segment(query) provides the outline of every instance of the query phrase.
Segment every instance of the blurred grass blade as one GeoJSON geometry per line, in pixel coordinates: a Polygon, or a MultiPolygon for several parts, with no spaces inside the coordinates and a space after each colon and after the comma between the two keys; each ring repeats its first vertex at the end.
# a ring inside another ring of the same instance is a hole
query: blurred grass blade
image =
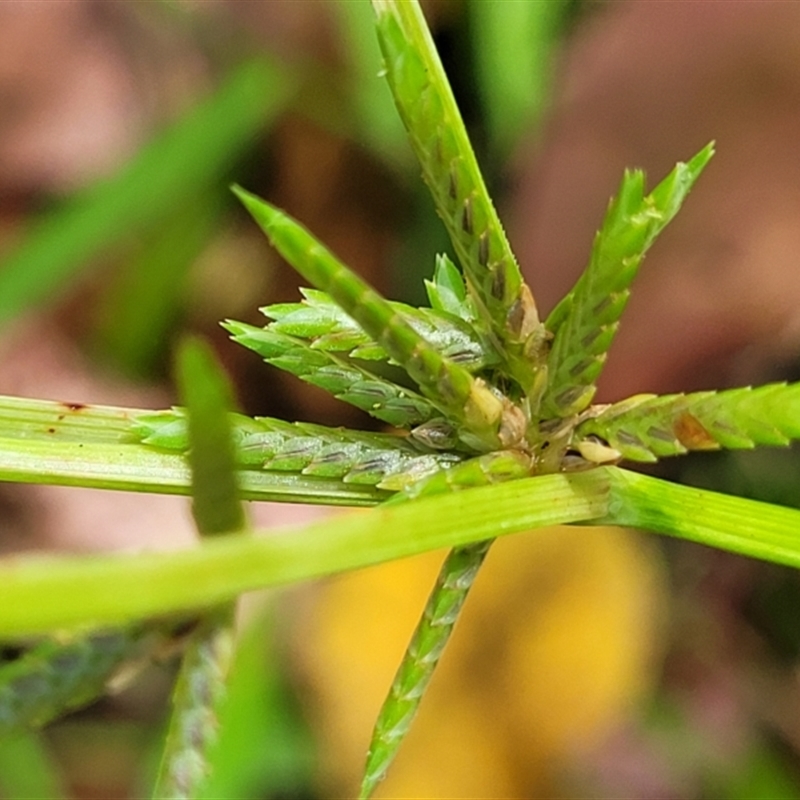
{"type": "Polygon", "coordinates": [[[527,0],[471,0],[468,4],[469,22],[481,99],[486,112],[490,143],[497,156],[504,159],[522,134],[534,130],[547,105],[551,80],[551,57],[561,21],[569,6],[568,0],[549,0],[545,2],[531,2],[527,0]]]}
{"type": "Polygon", "coordinates": [[[565,418],[582,411],[590,404],[595,392],[595,382],[601,370],[629,296],[629,288],[648,249],[656,237],[676,214],[685,198],[713,154],[712,142],[686,163],[681,163],[648,195],[644,197],[644,173],[626,170],[617,196],[611,201],[602,226],[595,238],[589,264],[571,291],[549,315],[545,326],[555,336],[548,360],[549,380],[541,411],[545,419],[565,418]]]}
{"type": "Polygon", "coordinates": [[[787,446],[791,440],[800,438],[800,383],[789,384],[782,383],[762,386],[754,389],[747,387],[722,391],[658,396],[654,395],[638,395],[600,409],[576,428],[576,442],[587,436],[598,436],[626,458],[637,461],[654,462],[661,457],[680,455],[692,450],[747,449],[760,445],[787,446]]]}
{"type": "Polygon", "coordinates": [[[63,785],[64,781],[53,758],[49,752],[49,743],[39,731],[24,731],[0,742],[0,796],[17,800],[67,800],[68,796],[63,785]]]}
{"type": "Polygon", "coordinates": [[[527,393],[536,382],[536,359],[530,356],[536,349],[528,344],[540,328],[533,296],[524,281],[486,187],[460,114],[417,0],[373,0],[379,40],[384,57],[387,78],[438,211],[446,227],[470,287],[482,311],[481,318],[491,329],[509,372],[527,393]]]}
{"type": "MultiPolygon", "coordinates": [[[[209,770],[208,755],[217,738],[218,713],[225,696],[226,680],[233,652],[235,600],[205,613],[192,635],[183,658],[172,698],[172,712],[160,769],[153,796],[158,799],[188,799],[195,797],[209,770]]],[[[208,537],[240,532],[246,528],[246,518],[237,487],[234,450],[229,414],[232,404],[230,386],[207,345],[196,339],[188,339],[180,347],[177,364],[177,384],[187,410],[190,449],[188,455],[192,473],[193,516],[201,536],[208,537]]]]}
{"type": "Polygon", "coordinates": [[[98,329],[92,338],[106,358],[113,361],[114,366],[135,377],[147,376],[152,372],[169,341],[169,336],[181,313],[190,270],[218,227],[222,208],[221,193],[215,187],[187,198],[142,236],[141,246],[134,246],[130,257],[121,262],[116,275],[109,278],[110,289],[99,311],[98,329]]]}
{"type": "Polygon", "coordinates": [[[207,345],[196,339],[188,339],[180,348],[177,365],[177,384],[187,410],[189,445],[188,457],[192,475],[193,515],[200,535],[206,536],[241,531],[247,526],[236,480],[236,462],[229,414],[233,401],[229,384],[207,345]]]}
{"type": "Polygon", "coordinates": [[[379,79],[378,68],[380,52],[374,33],[374,19],[366,3],[349,0],[337,0],[336,8],[340,21],[343,51],[347,55],[349,71],[349,91],[354,112],[352,116],[352,129],[347,132],[357,140],[363,142],[390,164],[405,171],[414,165],[402,124],[394,110],[391,94],[385,82],[379,79]]]}
{"type": "Polygon", "coordinates": [[[158,220],[210,182],[220,179],[286,101],[290,87],[287,77],[274,66],[262,59],[245,61],[226,77],[215,93],[147,145],[133,160],[114,175],[66,201],[62,207],[47,214],[33,225],[19,246],[0,263],[0,324],[23,309],[46,299],[57,291],[88,259],[121,236],[133,233],[158,220]]]}

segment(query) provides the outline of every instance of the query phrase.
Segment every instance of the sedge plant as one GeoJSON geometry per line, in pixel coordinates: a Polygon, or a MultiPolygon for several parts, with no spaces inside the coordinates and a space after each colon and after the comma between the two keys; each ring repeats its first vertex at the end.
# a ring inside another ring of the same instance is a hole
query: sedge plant
{"type": "Polygon", "coordinates": [[[179,369],[185,406],[158,412],[9,398],[0,399],[0,479],[193,495],[200,541],[193,550],[161,554],[21,557],[0,566],[0,636],[32,644],[22,656],[0,667],[0,734],[44,722],[97,696],[122,663],[158,648],[184,645],[184,660],[155,797],[193,797],[200,787],[231,646],[232,602],[246,590],[318,577],[443,546],[451,548],[377,720],[366,760],[361,796],[369,798],[402,744],[481,564],[496,536],[558,523],[615,524],[642,528],[793,566],[800,566],[799,511],[672,484],[616,466],[621,462],[651,462],[691,451],[787,444],[800,436],[800,383],[662,396],[639,395],[608,405],[593,405],[596,384],[644,255],[677,212],[714,152],[709,144],[647,192],[642,171],[627,171],[605,214],[582,277],[546,319],[541,318],[495,211],[417,0],[372,0],[387,81],[458,261],[440,254],[426,287],[429,305],[418,308],[385,299],[287,214],[237,186],[233,190],[275,247],[309,284],[301,302],[267,306],[264,328],[229,320],[223,323],[235,341],[259,353],[267,362],[356,406],[392,428],[392,432],[366,432],[231,413],[222,380],[202,349],[189,347],[179,369]],[[251,536],[238,498],[379,507],[369,514],[351,515],[262,538],[251,536]]]}

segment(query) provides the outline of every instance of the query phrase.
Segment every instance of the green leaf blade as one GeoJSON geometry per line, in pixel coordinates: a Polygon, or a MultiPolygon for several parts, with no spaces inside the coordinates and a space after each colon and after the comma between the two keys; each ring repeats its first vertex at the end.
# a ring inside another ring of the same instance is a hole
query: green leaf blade
{"type": "Polygon", "coordinates": [[[119,237],[153,224],[180,204],[184,198],[218,181],[263,128],[276,116],[291,94],[293,81],[273,64],[259,58],[244,61],[227,76],[215,93],[149,143],[133,160],[114,175],[72,198],[62,207],[36,221],[19,246],[4,258],[0,272],[0,324],[20,310],[47,299],[90,258],[119,237]]]}

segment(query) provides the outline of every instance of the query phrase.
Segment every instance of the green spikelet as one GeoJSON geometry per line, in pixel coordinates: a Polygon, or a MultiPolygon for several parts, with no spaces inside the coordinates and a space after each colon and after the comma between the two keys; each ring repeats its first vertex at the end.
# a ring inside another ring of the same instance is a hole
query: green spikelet
{"type": "Polygon", "coordinates": [[[636,461],[653,462],[662,457],[683,454],[690,450],[748,449],[758,445],[786,446],[793,439],[800,438],[800,384],[770,384],[754,389],[748,387],[717,392],[705,392],[661,396],[638,395],[618,403],[591,411],[589,417],[576,428],[575,443],[592,436],[600,437],[625,458],[636,461]]]}
{"type": "Polygon", "coordinates": [[[680,163],[648,196],[644,196],[644,174],[640,171],[626,171],[618,195],[612,200],[602,226],[595,238],[589,264],[570,293],[557,305],[546,321],[546,327],[554,337],[548,361],[549,384],[543,399],[541,411],[544,418],[564,418],[582,411],[590,404],[595,392],[595,382],[602,368],[629,296],[629,288],[648,249],[656,237],[674,217],[692,186],[713,154],[713,143],[708,145],[686,164],[680,163]]]}
{"type": "Polygon", "coordinates": [[[189,800],[198,796],[197,791],[208,776],[208,752],[217,738],[219,709],[226,695],[226,680],[233,654],[233,607],[229,606],[206,615],[188,643],[172,699],[173,710],[154,797],[160,800],[189,800]]]}
{"type": "Polygon", "coordinates": [[[290,372],[306,382],[324,389],[338,399],[360,408],[372,416],[397,427],[409,428],[441,416],[441,412],[429,401],[413,390],[398,385],[337,354],[314,348],[305,341],[273,330],[272,326],[261,328],[227,320],[223,325],[232,335],[233,340],[258,353],[270,364],[290,372]]]}
{"type": "MultiPolygon", "coordinates": [[[[398,491],[462,460],[463,456],[456,453],[431,450],[413,436],[409,437],[328,427],[309,423],[292,423],[272,418],[251,418],[231,413],[231,427],[235,448],[235,459],[239,467],[341,479],[346,483],[372,485],[392,491],[398,491]]],[[[185,413],[180,408],[167,411],[137,414],[132,421],[132,429],[144,444],[184,453],[188,450],[188,437],[185,413]]]]}
{"type": "Polygon", "coordinates": [[[387,79],[433,198],[458,256],[484,323],[488,323],[509,372],[526,392],[534,386],[538,364],[530,361],[531,343],[539,329],[539,320],[532,294],[525,283],[489,195],[447,79],[418,4],[393,0],[372,0],[377,16],[378,37],[384,57],[387,79]]]}
{"type": "Polygon", "coordinates": [[[499,449],[508,444],[505,433],[508,429],[509,402],[498,390],[488,387],[482,379],[473,377],[467,370],[443,356],[423,338],[394,310],[389,302],[331,254],[303,227],[284,213],[259,198],[235,186],[234,191],[283,257],[317,288],[328,293],[345,312],[354,318],[363,329],[418,385],[423,395],[455,426],[462,441],[479,452],[499,449]]]}
{"type": "Polygon", "coordinates": [[[373,733],[359,797],[368,798],[385,775],[413,721],[425,692],[471,587],[492,542],[482,542],[468,547],[454,549],[447,558],[402,662],[380,714],[373,733]]]}
{"type": "Polygon", "coordinates": [[[22,728],[42,726],[67,712],[86,705],[104,694],[113,678],[126,668],[133,669],[132,660],[143,659],[151,648],[153,635],[141,627],[97,633],[87,636],[75,636],[66,641],[46,640],[14,659],[0,664],[0,738],[22,728]]]}
{"type": "MultiPolygon", "coordinates": [[[[391,361],[385,349],[373,341],[370,336],[325,293],[303,288],[304,302],[279,304],[261,308],[262,312],[273,321],[267,327],[268,331],[306,340],[312,348],[369,361],[391,361]]],[[[390,306],[422,337],[446,358],[472,372],[497,364],[497,357],[473,329],[462,319],[449,312],[426,308],[417,308],[398,302],[389,302],[390,306]]]]}
{"type": "MultiPolygon", "coordinates": [[[[369,797],[393,760],[418,710],[422,698],[432,677],[471,587],[491,545],[491,541],[484,541],[465,547],[453,549],[447,557],[382,708],[374,729],[367,759],[360,797],[369,797]]],[[[531,461],[525,454],[503,451],[474,458],[447,470],[443,470],[414,485],[390,502],[399,501],[523,477],[531,472],[531,461]]]]}

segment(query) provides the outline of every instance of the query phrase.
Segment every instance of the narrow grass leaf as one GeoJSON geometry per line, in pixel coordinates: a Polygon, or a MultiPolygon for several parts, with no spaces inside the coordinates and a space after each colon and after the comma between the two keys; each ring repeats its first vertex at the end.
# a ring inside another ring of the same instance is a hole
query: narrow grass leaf
{"type": "Polygon", "coordinates": [[[273,65],[261,59],[247,61],[236,67],[214,94],[156,138],[115,175],[67,201],[65,205],[38,221],[15,250],[4,258],[0,272],[0,324],[19,311],[51,296],[93,255],[124,234],[129,234],[155,222],[203,186],[221,178],[263,127],[284,104],[291,88],[289,80],[273,65]]]}
{"type": "Polygon", "coordinates": [[[179,353],[177,375],[180,392],[186,404],[190,448],[188,454],[192,475],[193,513],[199,532],[205,536],[244,530],[245,517],[236,480],[235,455],[228,412],[232,404],[230,387],[207,346],[199,340],[190,340],[183,344],[179,353]]]}

